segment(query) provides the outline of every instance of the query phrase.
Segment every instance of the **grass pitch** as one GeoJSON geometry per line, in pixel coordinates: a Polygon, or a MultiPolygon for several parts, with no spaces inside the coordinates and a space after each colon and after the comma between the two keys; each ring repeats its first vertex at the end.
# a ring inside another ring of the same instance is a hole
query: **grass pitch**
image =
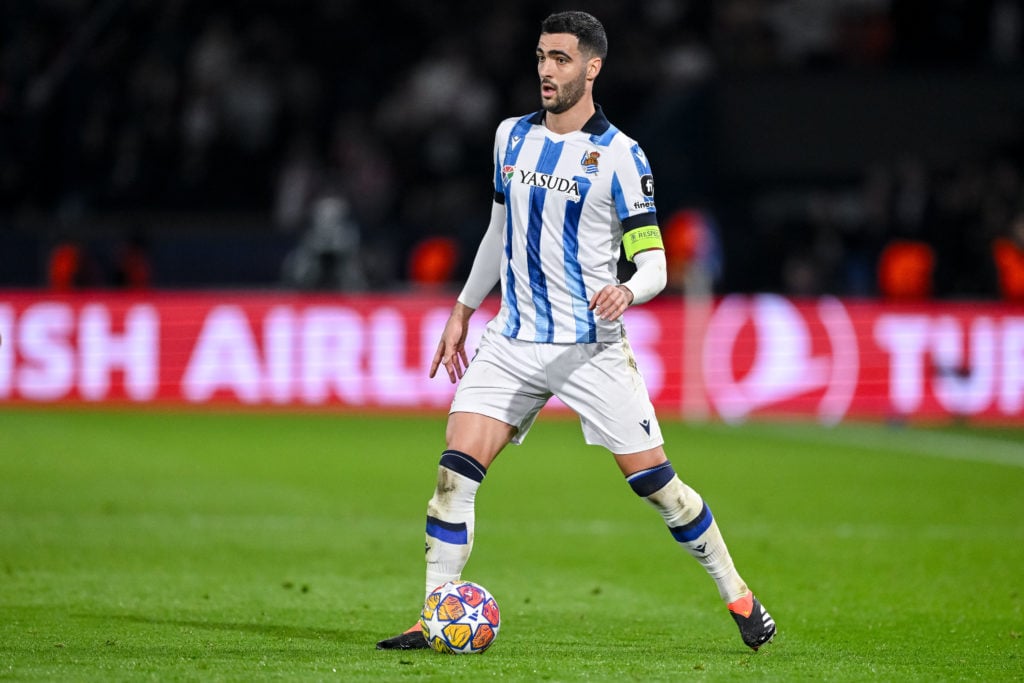
{"type": "Polygon", "coordinates": [[[483,656],[450,657],[428,651],[380,652],[373,643],[413,623],[423,595],[423,518],[443,443],[443,415],[417,417],[255,413],[56,411],[0,409],[0,680],[476,680],[921,680],[1021,680],[1024,675],[1024,430],[898,429],[875,425],[753,424],[741,427],[664,423],[668,451],[679,474],[709,500],[741,572],[776,618],[780,630],[775,642],[755,654],[745,649],[709,578],[672,540],[657,514],[634,496],[603,449],[584,446],[575,420],[542,418],[523,446],[510,448],[495,462],[478,496],[476,547],[464,576],[491,589],[503,610],[498,642],[483,656]]]}

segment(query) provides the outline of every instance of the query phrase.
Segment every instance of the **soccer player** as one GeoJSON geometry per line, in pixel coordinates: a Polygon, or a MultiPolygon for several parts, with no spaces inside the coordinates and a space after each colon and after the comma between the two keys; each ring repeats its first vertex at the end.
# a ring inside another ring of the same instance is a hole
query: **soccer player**
{"type": "MultiPolygon", "coordinates": [[[[647,390],[625,336],[620,317],[627,307],[651,300],[666,285],[666,261],[656,215],[651,167],[639,144],[611,125],[591,93],[607,52],[606,33],[597,18],[582,12],[561,12],[544,19],[536,52],[542,109],[532,114],[503,121],[497,129],[494,148],[494,198],[490,223],[478,249],[471,271],[444,329],[430,369],[431,378],[443,366],[451,382],[459,382],[450,410],[436,489],[428,504],[426,522],[426,592],[461,575],[474,543],[474,498],[492,462],[508,443],[522,443],[541,408],[555,395],[579,415],[585,441],[608,448],[633,491],[659,511],[675,540],[705,568],[738,625],[744,644],[755,650],[773,638],[776,625],[736,570],[711,511],[699,494],[680,480],[665,454],[661,431],[647,390]],[[470,318],[499,279],[502,296],[500,311],[488,324],[471,364],[464,347],[470,318]],[[637,269],[629,281],[619,284],[615,273],[621,247],[637,269]]],[[[404,633],[377,643],[379,649],[428,648],[418,624],[404,633]]]]}

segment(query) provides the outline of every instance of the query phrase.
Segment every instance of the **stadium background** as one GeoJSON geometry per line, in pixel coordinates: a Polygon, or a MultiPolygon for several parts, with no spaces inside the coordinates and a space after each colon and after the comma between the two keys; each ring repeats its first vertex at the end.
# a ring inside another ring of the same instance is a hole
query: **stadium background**
{"type": "MultiPolygon", "coordinates": [[[[268,299],[225,299],[247,322],[265,384],[272,373],[262,317],[286,296],[289,315],[332,304],[359,311],[412,296],[415,308],[443,310],[469,263],[488,214],[491,135],[500,118],[537,108],[531,53],[540,19],[566,3],[478,4],[227,1],[54,0],[3,4],[0,14],[0,285],[11,293],[0,302],[6,349],[0,349],[0,400],[77,400],[94,394],[79,381],[53,382],[90,373],[83,338],[95,301],[104,302],[101,340],[131,342],[126,313],[157,300],[157,293],[182,292],[162,319],[203,291],[202,315],[215,307],[218,292],[262,292],[268,299]],[[53,316],[35,304],[66,306],[53,316]]],[[[654,360],[687,379],[710,371],[697,360],[711,309],[679,305],[673,293],[742,297],[753,332],[734,326],[733,384],[752,383],[773,320],[787,319],[783,346],[797,334],[806,347],[783,394],[744,399],[758,405],[829,393],[841,361],[835,335],[821,317],[822,297],[838,297],[847,317],[868,310],[857,344],[879,344],[877,323],[895,310],[909,326],[925,316],[924,350],[899,356],[890,347],[884,393],[894,394],[900,361],[917,362],[922,383],[953,387],[937,413],[1019,419],[1022,393],[1020,301],[1024,295],[1024,217],[1021,208],[1024,113],[1024,6],[1016,0],[914,2],[906,0],[725,0],[718,2],[581,3],[607,25],[612,50],[595,92],[612,120],[644,144],[656,173],[658,206],[671,257],[670,291],[652,311],[657,334],[672,334],[686,318],[698,337],[654,360]],[[832,383],[799,375],[829,363],[832,383]],[[1009,252],[1005,274],[996,269],[996,244],[1009,252]]],[[[124,397],[134,376],[112,355],[95,369],[111,387],[103,399],[124,397]]],[[[182,374],[199,336],[181,343],[179,365],[156,367],[158,383],[182,374]]],[[[432,342],[406,343],[400,334],[394,353],[415,367],[432,342]]],[[[686,389],[675,387],[666,405],[686,412],[686,389]]],[[[220,393],[245,401],[235,378],[220,393]]],[[[867,411],[872,416],[899,414],[890,404],[867,411]]],[[[347,403],[341,377],[330,400],[347,403]]],[[[395,332],[419,329],[413,317],[395,332]]],[[[796,361],[778,356],[768,369],[796,361]]]]}
{"type": "Polygon", "coordinates": [[[378,652],[372,644],[410,623],[422,594],[423,515],[443,448],[448,382],[427,380],[426,366],[487,212],[490,138],[497,119],[537,107],[531,53],[541,17],[568,3],[354,2],[350,0],[15,0],[0,3],[0,680],[399,681],[418,680],[1021,681],[1024,658],[1024,308],[998,288],[991,258],[994,238],[1010,236],[1021,193],[1022,3],[1014,0],[666,0],[579,2],[606,20],[612,50],[597,91],[612,120],[643,142],[658,179],[658,204],[673,260],[672,291],[628,312],[630,339],[654,395],[674,466],[710,502],[743,572],[779,623],[779,637],[756,654],[746,653],[703,570],[680,553],[655,512],[637,500],[600,449],[585,446],[573,417],[552,410],[532,428],[526,447],[501,456],[479,497],[476,543],[466,577],[486,585],[502,604],[502,639],[481,658],[378,652]],[[895,260],[894,275],[881,291],[876,266],[895,260]],[[909,249],[883,259],[882,248],[898,236],[909,249]]]}

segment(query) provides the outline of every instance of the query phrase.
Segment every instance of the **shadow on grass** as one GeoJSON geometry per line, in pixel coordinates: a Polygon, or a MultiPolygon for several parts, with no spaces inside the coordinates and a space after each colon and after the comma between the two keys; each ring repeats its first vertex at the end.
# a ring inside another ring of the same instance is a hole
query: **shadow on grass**
{"type": "MultiPolygon", "coordinates": [[[[162,618],[139,615],[105,615],[102,619],[160,626],[166,626],[226,632],[248,633],[283,639],[294,638],[321,641],[331,640],[341,643],[365,643],[372,648],[376,641],[370,632],[363,630],[346,630],[291,626],[278,624],[213,621],[194,619],[184,619],[162,618]]],[[[98,615],[79,614],[75,617],[98,618],[98,615]]]]}

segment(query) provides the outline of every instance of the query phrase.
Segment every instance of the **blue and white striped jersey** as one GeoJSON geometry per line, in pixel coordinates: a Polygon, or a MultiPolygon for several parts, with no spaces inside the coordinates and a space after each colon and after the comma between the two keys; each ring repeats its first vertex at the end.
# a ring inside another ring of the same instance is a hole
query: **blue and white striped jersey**
{"type": "Polygon", "coordinates": [[[600,108],[581,130],[562,135],[545,128],[542,111],[524,117],[507,119],[498,126],[495,142],[495,201],[505,205],[504,253],[500,278],[503,305],[493,324],[503,335],[527,341],[561,343],[618,341],[623,335],[621,320],[602,321],[587,309],[591,297],[605,285],[618,283],[617,264],[624,233],[657,226],[652,174],[647,157],[637,143],[609,123],[600,108]]]}

